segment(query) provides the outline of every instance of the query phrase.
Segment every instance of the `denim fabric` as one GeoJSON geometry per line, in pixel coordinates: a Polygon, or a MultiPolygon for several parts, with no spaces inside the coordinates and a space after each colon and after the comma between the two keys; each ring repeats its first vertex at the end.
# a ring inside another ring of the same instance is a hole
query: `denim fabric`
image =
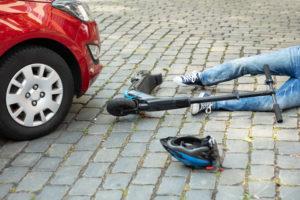
{"type": "MultiPolygon", "coordinates": [[[[213,68],[204,71],[197,74],[203,84],[208,86],[213,85],[240,77],[247,74],[255,75],[264,74],[263,67],[265,64],[269,64],[271,75],[289,76],[291,78],[283,84],[277,91],[276,95],[278,103],[281,109],[286,109],[300,106],[300,45],[288,48],[275,52],[237,59],[219,65],[213,68]]],[[[242,110],[265,111],[271,111],[273,106],[272,98],[269,96],[261,96],[259,97],[253,97],[236,100],[222,101],[213,103],[212,109],[217,110],[242,110]]]]}

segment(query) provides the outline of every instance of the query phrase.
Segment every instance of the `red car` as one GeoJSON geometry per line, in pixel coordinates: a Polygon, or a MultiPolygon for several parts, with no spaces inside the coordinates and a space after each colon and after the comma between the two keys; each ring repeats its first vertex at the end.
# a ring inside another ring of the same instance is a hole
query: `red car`
{"type": "Polygon", "coordinates": [[[79,0],[1,0],[0,5],[0,123],[0,132],[2,135],[15,140],[22,140],[31,139],[45,135],[54,130],[61,122],[68,112],[74,95],[80,96],[85,92],[102,69],[99,63],[100,45],[99,35],[96,22],[91,15],[85,3],[79,0]]]}

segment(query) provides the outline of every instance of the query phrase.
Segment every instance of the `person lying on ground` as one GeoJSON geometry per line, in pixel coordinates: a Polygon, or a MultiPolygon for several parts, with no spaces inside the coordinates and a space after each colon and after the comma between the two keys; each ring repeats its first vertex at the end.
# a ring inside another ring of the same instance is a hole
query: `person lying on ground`
{"type": "MultiPolygon", "coordinates": [[[[173,81],[180,85],[188,86],[192,85],[209,86],[216,85],[219,83],[235,79],[247,74],[253,75],[264,74],[263,65],[268,64],[272,75],[283,76],[289,76],[290,78],[280,87],[276,93],[278,103],[281,109],[285,109],[294,108],[300,106],[300,45],[291,47],[269,53],[236,59],[205,70],[201,72],[194,72],[190,74],[175,77],[173,81]]],[[[202,112],[209,112],[212,110],[245,111],[272,111],[273,107],[272,96],[259,96],[257,97],[252,97],[235,100],[229,100],[209,103],[193,104],[191,110],[192,116],[202,112]]],[[[201,92],[199,97],[209,96],[208,92],[201,92]]]]}

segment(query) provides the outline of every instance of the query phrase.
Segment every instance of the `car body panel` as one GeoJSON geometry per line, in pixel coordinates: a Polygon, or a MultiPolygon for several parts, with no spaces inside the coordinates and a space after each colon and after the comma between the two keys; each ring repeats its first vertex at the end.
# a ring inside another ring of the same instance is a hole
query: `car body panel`
{"type": "Polygon", "coordinates": [[[100,71],[102,67],[100,64],[94,62],[87,48],[87,44],[99,44],[100,40],[96,22],[82,22],[78,19],[62,11],[52,7],[48,0],[40,1],[27,1],[5,0],[0,2],[0,42],[0,57],[17,44],[33,39],[48,39],[53,40],[61,44],[71,51],[80,67],[81,77],[81,85],[79,89],[80,93],[79,95],[84,93],[100,71]]]}

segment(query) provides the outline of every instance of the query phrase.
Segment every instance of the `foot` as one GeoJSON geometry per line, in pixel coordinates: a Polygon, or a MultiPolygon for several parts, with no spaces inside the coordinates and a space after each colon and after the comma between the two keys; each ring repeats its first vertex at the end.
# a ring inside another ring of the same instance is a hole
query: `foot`
{"type": "MultiPolygon", "coordinates": [[[[191,113],[192,115],[196,115],[200,113],[204,112],[208,114],[212,112],[211,111],[212,103],[210,102],[205,102],[207,103],[192,104],[191,107],[191,113]]],[[[207,92],[201,92],[198,97],[205,97],[210,96],[207,92]]]]}
{"type": "Polygon", "coordinates": [[[202,85],[201,81],[198,76],[197,73],[198,72],[193,72],[190,74],[185,75],[177,76],[172,80],[179,85],[183,86],[196,85],[202,85]]]}

